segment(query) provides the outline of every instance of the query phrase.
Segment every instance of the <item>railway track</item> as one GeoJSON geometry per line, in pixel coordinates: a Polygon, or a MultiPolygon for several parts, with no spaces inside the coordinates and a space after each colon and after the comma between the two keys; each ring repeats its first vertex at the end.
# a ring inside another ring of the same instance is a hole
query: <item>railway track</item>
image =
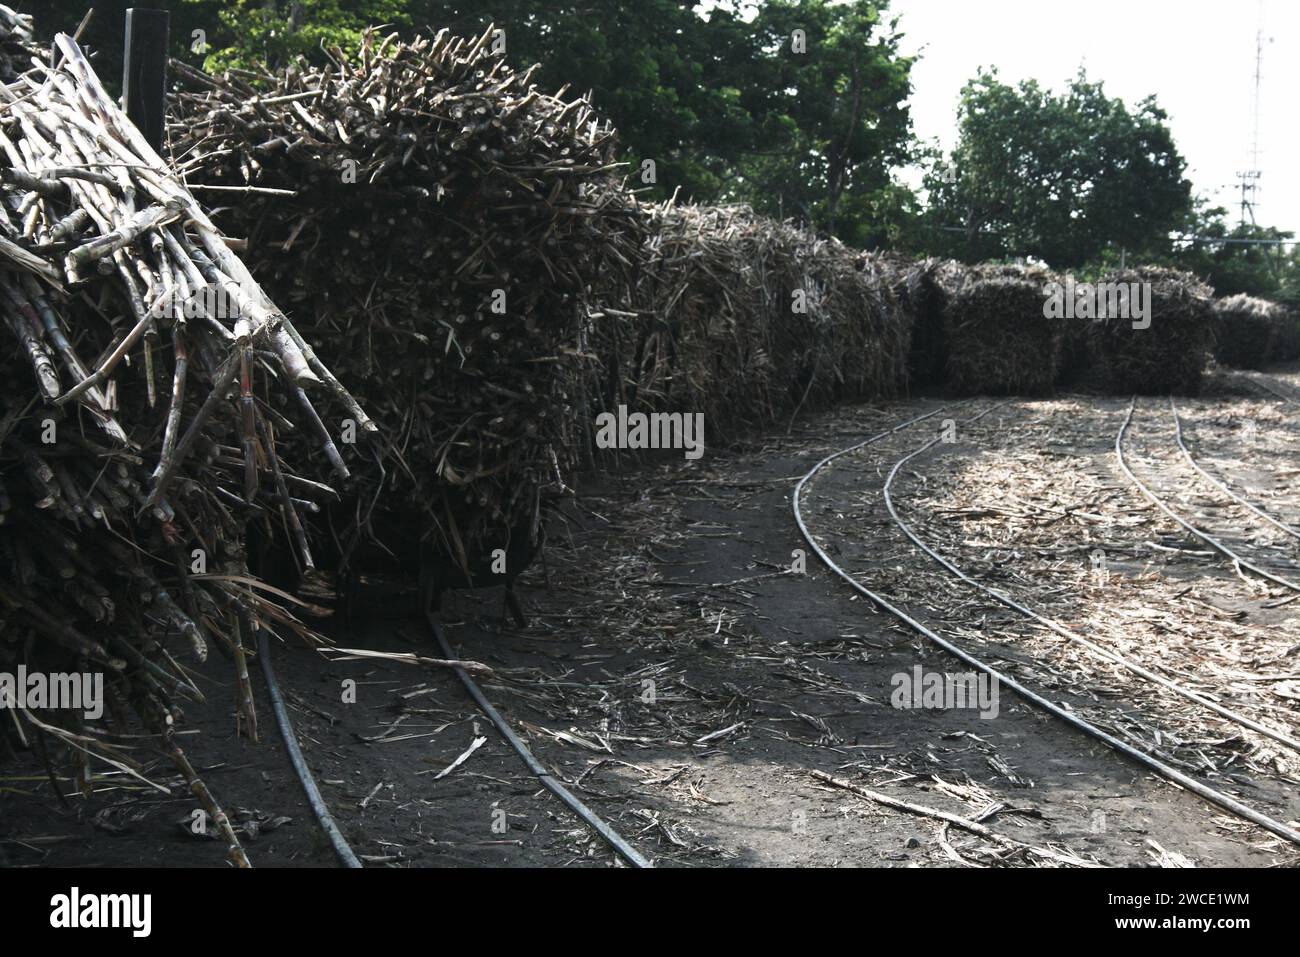
{"type": "MultiPolygon", "coordinates": [[[[633,868],[648,869],[653,867],[652,861],[640,853],[610,825],[583,802],[540,762],[488,699],[465,669],[455,666],[453,670],[468,695],[543,788],[562,802],[570,812],[595,833],[620,859],[633,868]]],[[[313,814],[328,839],[341,866],[350,869],[362,868],[362,862],[339,829],[300,748],[270,656],[266,634],[262,632],[259,642],[259,657],[278,728],[285,745],[291,767],[303,790],[313,814]]],[[[440,625],[430,613],[426,618],[430,633],[446,659],[455,657],[440,625]]]]}
{"type": "MultiPolygon", "coordinates": [[[[1250,560],[1209,531],[1193,523],[1171,506],[1166,497],[1159,495],[1132,470],[1124,451],[1124,440],[1133,422],[1137,401],[1135,396],[1115,439],[1115,455],[1120,469],[1148,500],[1184,530],[1230,561],[1233,567],[1239,574],[1244,570],[1260,578],[1292,591],[1300,593],[1300,582],[1272,573],[1256,562],[1250,560]]],[[[1181,439],[1181,427],[1175,411],[1174,416],[1179,446],[1186,452],[1181,439]]],[[[1250,505],[1249,511],[1253,514],[1259,511],[1250,505]]],[[[1234,502],[1240,502],[1239,497],[1233,495],[1234,502]]]]}
{"type": "Polygon", "coordinates": [[[1235,491],[1226,483],[1205,469],[1197,460],[1185,442],[1181,418],[1172,395],[1169,400],[1171,414],[1174,420],[1176,442],[1184,459],[1199,475],[1252,514],[1290,536],[1300,539],[1300,529],[1280,520],[1235,491]]]}
{"type": "MultiPolygon", "coordinates": [[[[885,589],[869,588],[839,565],[822,547],[804,519],[805,496],[814,479],[836,461],[889,439],[907,439],[910,431],[946,412],[956,412],[959,405],[936,407],[822,460],[800,481],[794,495],[795,518],[807,542],[820,559],[854,589],[929,641],[1013,690],[1031,704],[1174,784],[1294,845],[1300,845],[1300,835],[1290,823],[1212,785],[1160,755],[1144,749],[1136,739],[1050,699],[1034,681],[1009,672],[995,657],[976,651],[887,596],[885,589]]],[[[985,581],[923,537],[903,516],[896,502],[900,476],[940,444],[939,438],[929,438],[891,457],[880,470],[883,483],[880,492],[891,523],[932,562],[962,585],[1013,611],[1030,626],[1053,633],[1101,661],[1134,674],[1155,689],[1154,694],[1175,695],[1215,716],[1209,719],[1229,723],[1293,751],[1300,751],[1300,742],[1287,730],[1274,727],[1243,713],[1215,690],[1198,690],[1107,647],[1080,628],[1070,626],[985,581]]],[[[530,773],[627,863],[637,868],[652,865],[540,764],[468,675],[456,668],[465,690],[519,757],[530,773]]],[[[293,763],[315,813],[344,867],[361,866],[329,817],[329,811],[297,750],[288,716],[281,706],[275,709],[293,763]]],[[[1189,523],[1225,549],[1214,552],[1242,571],[1258,567],[1268,575],[1273,574],[1251,560],[1236,542],[1223,542],[1208,529],[1189,523]]],[[[1169,410],[1183,463],[1195,469],[1195,458],[1184,440],[1177,405],[1171,402],[1169,410]]],[[[1126,464],[1136,402],[1129,409],[1114,446],[1126,464]]],[[[960,423],[969,429],[1011,402],[991,405],[960,423]]],[[[437,622],[431,619],[428,626],[444,657],[454,657],[437,622]]],[[[1034,663],[1032,656],[1000,650],[997,655],[1013,664],[1034,663]]],[[[275,681],[268,654],[262,653],[269,686],[275,681]]],[[[1226,495],[1239,507],[1249,504],[1245,496],[1226,495]]],[[[1147,488],[1159,499],[1161,490],[1148,480],[1147,488]]],[[[1231,492],[1224,483],[1219,493],[1231,492]]]]}
{"type": "MultiPolygon", "coordinates": [[[[1136,396],[1116,441],[1116,454],[1120,467],[1148,499],[1192,536],[1211,546],[1213,551],[1223,557],[1238,576],[1244,579],[1243,570],[1292,593],[1290,601],[1295,601],[1300,591],[1300,565],[1289,555],[1260,556],[1252,560],[1245,557],[1245,553],[1259,550],[1260,546],[1249,541],[1230,541],[1227,534],[1205,528],[1190,521],[1170,504],[1168,495],[1152,495],[1151,488],[1133,473],[1123,455],[1123,438],[1132,423],[1136,396]],[[1281,572],[1268,571],[1261,566],[1269,562],[1281,572]]],[[[1171,396],[1168,402],[1173,428],[1173,441],[1183,462],[1192,470],[1195,478],[1209,485],[1253,520],[1287,536],[1287,541],[1300,538],[1300,530],[1276,517],[1207,471],[1196,459],[1184,438],[1181,417],[1176,403],[1171,396]]],[[[1300,650],[1300,643],[1287,650],[1287,656],[1300,650]]],[[[1293,555],[1296,546],[1290,545],[1293,555]]]]}
{"type": "MultiPolygon", "coordinates": [[[[1300,742],[1289,735],[1266,726],[1234,711],[1201,694],[1159,674],[1124,656],[1102,646],[1055,620],[1045,616],[1003,592],[980,582],[927,544],[900,515],[893,501],[892,488],[900,470],[910,462],[932,449],[941,440],[935,437],[894,463],[882,489],[885,505],[894,523],[915,546],[961,581],[1062,637],[1083,647],[1090,653],[1122,667],[1139,676],[1214,712],[1223,718],[1267,737],[1300,753],[1300,742]]],[[[973,423],[999,406],[994,406],[979,415],[967,420],[967,424],[973,423]]]]}
{"type": "Polygon", "coordinates": [[[1300,405],[1300,394],[1290,384],[1279,382],[1276,378],[1263,373],[1239,372],[1235,374],[1258,388],[1291,405],[1300,405]]]}
{"type": "MultiPolygon", "coordinates": [[[[825,457],[801,478],[792,499],[795,521],[808,544],[828,568],[860,594],[916,632],[970,666],[998,680],[1034,705],[1179,786],[1295,845],[1300,845],[1300,831],[1256,808],[1175,768],[1172,764],[1126,742],[1071,710],[1058,704],[926,624],[881,593],[868,587],[846,570],[822,547],[803,516],[803,496],[813,480],[836,462],[899,433],[938,413],[941,409],[903,423],[890,430],[825,457]]],[[[935,437],[893,462],[882,490],[891,521],[931,559],[936,561],[948,575],[1010,608],[1027,619],[1085,648],[1091,653],[1136,674],[1164,691],[1179,695],[1216,714],[1219,719],[1237,724],[1294,750],[1299,746],[1291,735],[1268,727],[1094,643],[1003,593],[982,584],[922,541],[899,515],[891,496],[899,470],[941,442],[935,437]]],[[[1259,568],[1207,533],[1197,529],[1213,541],[1242,568],[1259,568]]],[[[1132,422],[1132,405],[1116,438],[1116,450],[1122,460],[1124,437],[1132,422]]],[[[1004,404],[998,403],[966,421],[970,426],[1004,404]]],[[[1153,504],[1167,506],[1148,485],[1144,488],[1153,504]]],[[[1280,580],[1264,569],[1258,569],[1270,580],[1280,580]]]]}
{"type": "Polygon", "coordinates": [[[309,767],[298,742],[272,662],[267,632],[263,629],[259,632],[258,655],[263,675],[272,704],[273,712],[291,766],[303,790],[313,814],[329,842],[341,866],[347,869],[361,869],[363,865],[337,825],[309,767]]]}

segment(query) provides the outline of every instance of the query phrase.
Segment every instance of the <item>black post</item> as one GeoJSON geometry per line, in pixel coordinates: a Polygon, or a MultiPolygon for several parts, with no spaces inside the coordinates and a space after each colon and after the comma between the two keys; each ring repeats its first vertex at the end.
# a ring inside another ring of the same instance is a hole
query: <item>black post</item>
{"type": "Polygon", "coordinates": [[[169,36],[169,13],[165,10],[131,8],[126,11],[123,84],[123,103],[128,116],[155,150],[161,152],[164,128],[166,76],[169,36]]]}

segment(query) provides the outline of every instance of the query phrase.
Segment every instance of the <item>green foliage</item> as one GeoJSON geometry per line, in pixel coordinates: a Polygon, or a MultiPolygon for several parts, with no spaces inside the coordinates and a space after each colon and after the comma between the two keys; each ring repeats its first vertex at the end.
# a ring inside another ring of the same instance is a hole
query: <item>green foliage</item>
{"type": "Polygon", "coordinates": [[[667,196],[679,189],[682,196],[708,200],[720,195],[737,152],[755,143],[756,131],[734,82],[735,61],[745,29],[731,12],[716,9],[708,20],[696,12],[693,3],[680,0],[590,0],[586,2],[525,0],[417,0],[407,5],[413,22],[464,34],[478,34],[490,23],[505,31],[506,58],[518,68],[539,64],[536,80],[542,90],[556,90],[567,85],[573,92],[591,93],[598,110],[617,125],[627,160],[636,170],[643,159],[654,159],[657,183],[646,184],[652,196],[667,196]]]}
{"type": "Polygon", "coordinates": [[[959,111],[960,139],[949,161],[956,177],[931,174],[926,184],[932,198],[928,216],[932,229],[961,228],[935,244],[966,259],[1012,256],[1036,257],[1055,267],[1073,267],[1099,259],[1108,246],[1122,247],[1140,259],[1167,248],[1169,234],[1185,220],[1192,207],[1191,184],[1184,176],[1185,164],[1174,143],[1165,112],[1149,97],[1130,111],[1121,100],[1110,98],[1081,71],[1064,94],[1056,95],[1030,80],[1013,87],[998,80],[996,71],[983,72],[964,88],[959,111]]]}
{"type": "Polygon", "coordinates": [[[1228,226],[1227,211],[1222,208],[1208,208],[1199,204],[1185,231],[1187,236],[1200,238],[1186,242],[1163,258],[1162,262],[1193,272],[1214,287],[1218,295],[1226,296],[1243,293],[1300,307],[1300,247],[1252,242],[1294,239],[1293,233],[1251,224],[1228,226]]]}
{"type": "Polygon", "coordinates": [[[906,100],[910,96],[912,59],[899,56],[896,23],[883,20],[887,4],[874,0],[833,3],[823,0],[769,0],[748,27],[748,55],[736,58],[737,87],[745,91],[742,101],[761,133],[762,148],[741,156],[734,193],[769,214],[795,215],[855,245],[883,243],[898,226],[912,198],[893,182],[892,172],[911,158],[911,130],[906,100]]]}
{"type": "MultiPolygon", "coordinates": [[[[398,28],[411,26],[406,11],[410,4],[401,0],[229,0],[220,7],[218,16],[222,29],[209,41],[214,47],[204,66],[210,71],[264,64],[273,68],[287,64],[297,56],[318,59],[322,51],[337,46],[350,50],[357,45],[365,28],[374,25],[389,25],[398,28]]],[[[184,0],[189,4],[206,2],[202,0],[184,0]]]]}
{"type": "Polygon", "coordinates": [[[116,90],[120,84],[125,11],[134,5],[165,9],[171,13],[170,41],[171,55],[211,70],[266,64],[277,67],[300,55],[319,60],[322,46],[354,46],[367,25],[391,24],[398,28],[409,28],[412,22],[406,11],[413,5],[409,0],[153,0],[149,3],[132,0],[41,0],[34,11],[38,36],[47,41],[57,32],[73,32],[90,6],[95,12],[81,42],[96,53],[97,71],[108,86],[116,90]]]}
{"type": "Polygon", "coordinates": [[[701,201],[746,200],[770,214],[795,216],[849,237],[884,235],[863,217],[893,205],[890,169],[906,159],[909,131],[905,100],[910,92],[910,61],[898,56],[893,31],[882,26],[882,0],[834,4],[821,0],[783,0],[705,8],[687,0],[588,0],[584,3],[513,0],[428,0],[412,5],[412,18],[472,34],[492,22],[506,30],[508,56],[517,66],[538,62],[540,86],[590,91],[598,108],[615,122],[634,173],[643,159],[654,159],[657,177],[653,184],[634,177],[632,185],[659,199],[674,194],[701,201]],[[806,32],[807,52],[793,53],[790,39],[796,28],[806,32]]]}

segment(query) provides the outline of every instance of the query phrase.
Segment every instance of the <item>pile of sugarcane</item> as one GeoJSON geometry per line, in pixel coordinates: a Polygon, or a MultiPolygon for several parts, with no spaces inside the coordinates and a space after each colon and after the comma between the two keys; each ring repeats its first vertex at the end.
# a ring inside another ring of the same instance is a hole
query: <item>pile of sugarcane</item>
{"type": "Polygon", "coordinates": [[[953,287],[943,303],[942,315],[946,352],[946,382],[959,393],[1034,394],[1049,392],[1056,382],[1065,330],[1064,321],[1045,316],[1046,287],[1054,275],[1040,267],[1012,265],[981,265],[949,274],[953,287]]]}
{"type": "Polygon", "coordinates": [[[1276,315],[1276,323],[1274,330],[1273,350],[1272,359],[1278,362],[1290,362],[1300,359],[1300,313],[1293,306],[1276,315]]]}
{"type": "Polygon", "coordinates": [[[667,203],[645,210],[650,234],[633,274],[630,308],[596,327],[596,352],[606,373],[605,406],[703,413],[710,435],[723,441],[746,429],[776,421],[803,408],[840,400],[896,394],[905,382],[910,326],[898,304],[892,271],[837,242],[789,224],[757,216],[746,207],[710,207],[667,203]]]}
{"type": "Polygon", "coordinates": [[[343,557],[375,538],[391,552],[390,535],[411,536],[463,565],[505,530],[536,532],[542,505],[566,486],[583,450],[591,447],[590,383],[596,371],[588,343],[640,248],[638,216],[617,178],[613,129],[596,119],[586,101],[541,92],[532,83],[533,70],[516,72],[505,64],[491,28],[475,40],[440,34],[407,42],[370,32],[355,55],[333,50],[329,69],[299,65],[274,73],[209,76],[177,63],[170,146],[196,188],[227,189],[231,203],[218,222],[249,243],[258,276],[384,428],[380,439],[350,458],[352,494],[326,539],[340,542],[343,557]]]}
{"type": "Polygon", "coordinates": [[[205,658],[213,645],[232,661],[240,729],[257,734],[246,660],[257,629],[305,634],[307,629],[245,567],[245,531],[252,522],[291,540],[308,562],[302,519],[330,489],[310,476],[305,461],[286,453],[285,435],[330,449],[335,445],[312,397],[348,411],[362,432],[370,425],[363,412],[255,281],[193,196],[107,95],[75,41],[59,35],[54,67],[44,50],[22,75],[0,87],[0,319],[0,393],[0,672],[104,673],[108,726],[83,722],[83,710],[15,708],[0,712],[8,738],[43,746],[43,734],[70,746],[83,782],[88,751],[131,765],[111,738],[132,711],[163,735],[168,749],[242,862],[236,839],[172,737],[182,699],[203,700],[184,662],[205,658]]]}
{"type": "Polygon", "coordinates": [[[1195,394],[1199,391],[1213,345],[1212,289],[1188,273],[1158,267],[1147,267],[1114,272],[1102,277],[1105,284],[1139,291],[1137,296],[1130,297],[1130,312],[1149,296],[1149,317],[1143,318],[1130,315],[1113,316],[1088,323],[1090,332],[1089,348],[1109,390],[1124,393],[1161,394],[1166,393],[1195,394]]]}
{"type": "Polygon", "coordinates": [[[861,258],[862,268],[881,278],[891,291],[897,310],[899,323],[910,331],[907,361],[907,379],[912,389],[940,386],[943,381],[947,355],[942,318],[948,295],[959,283],[955,280],[964,271],[960,263],[932,258],[917,261],[897,253],[864,253],[861,258]]]}
{"type": "Polygon", "coordinates": [[[1259,369],[1272,362],[1295,357],[1285,355],[1293,350],[1289,327],[1294,323],[1284,306],[1244,294],[1217,299],[1214,303],[1214,353],[1217,360],[1225,365],[1238,368],[1259,369]]]}

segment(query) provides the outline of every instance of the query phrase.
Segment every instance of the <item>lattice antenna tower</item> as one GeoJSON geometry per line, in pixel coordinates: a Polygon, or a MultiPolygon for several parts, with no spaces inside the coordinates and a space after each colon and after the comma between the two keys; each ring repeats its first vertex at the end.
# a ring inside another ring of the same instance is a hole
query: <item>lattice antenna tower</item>
{"type": "Polygon", "coordinates": [[[1262,83],[1263,75],[1263,57],[1265,44],[1272,42],[1272,37],[1265,37],[1263,0],[1259,0],[1259,24],[1256,36],[1256,50],[1252,102],[1252,127],[1249,168],[1237,174],[1240,190],[1240,224],[1244,226],[1248,218],[1252,225],[1256,224],[1257,197],[1260,179],[1262,175],[1260,160],[1262,83]]]}

